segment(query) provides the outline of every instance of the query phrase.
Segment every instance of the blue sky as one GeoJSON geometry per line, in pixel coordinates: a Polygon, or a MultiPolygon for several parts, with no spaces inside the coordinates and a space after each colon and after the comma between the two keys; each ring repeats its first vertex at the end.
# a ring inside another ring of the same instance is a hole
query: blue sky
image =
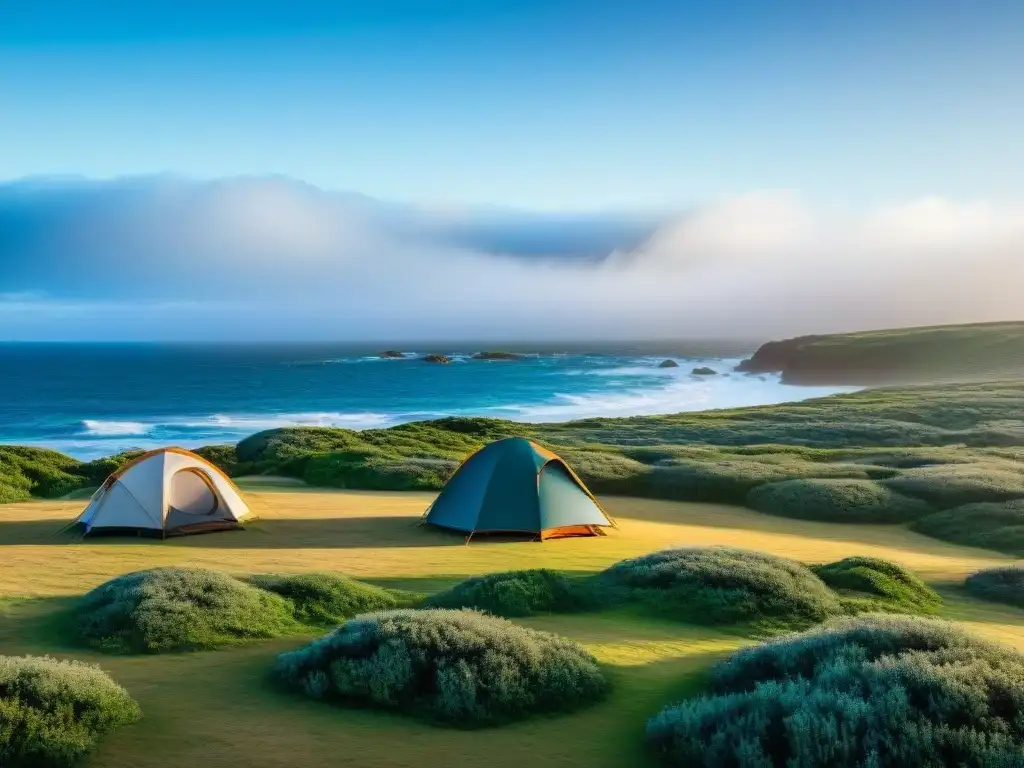
{"type": "Polygon", "coordinates": [[[756,189],[796,189],[822,205],[864,207],[930,195],[997,200],[1020,197],[1024,159],[1024,3],[937,0],[630,2],[531,0],[309,2],[42,0],[32,3],[0,0],[0,179],[70,173],[99,178],[167,172],[203,179],[240,175],[283,174],[329,189],[434,205],[493,204],[548,211],[672,209],[756,189]]]}

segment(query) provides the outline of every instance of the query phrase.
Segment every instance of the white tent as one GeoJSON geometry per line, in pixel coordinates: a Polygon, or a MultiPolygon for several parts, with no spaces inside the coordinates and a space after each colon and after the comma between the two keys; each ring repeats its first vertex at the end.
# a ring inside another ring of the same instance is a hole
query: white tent
{"type": "Polygon", "coordinates": [[[218,468],[196,454],[180,448],[163,448],[143,454],[109,476],[92,497],[89,504],[76,521],[84,526],[86,534],[105,531],[128,531],[158,534],[162,536],[238,527],[251,513],[233,482],[218,468]]]}

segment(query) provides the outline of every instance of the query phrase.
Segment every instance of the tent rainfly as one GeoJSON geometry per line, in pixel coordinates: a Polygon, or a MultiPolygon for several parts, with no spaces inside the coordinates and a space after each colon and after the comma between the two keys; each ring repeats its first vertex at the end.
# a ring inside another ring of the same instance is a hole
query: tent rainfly
{"type": "Polygon", "coordinates": [[[616,526],[582,481],[559,456],[525,438],[513,437],[491,443],[470,456],[459,468],[424,515],[424,522],[471,535],[478,533],[524,534],[542,540],[558,537],[604,535],[603,527],[616,526]]]}
{"type": "Polygon", "coordinates": [[[251,514],[234,483],[221,470],[198,455],[180,448],[161,448],[139,456],[108,477],[76,521],[83,527],[86,535],[107,532],[126,532],[166,536],[236,528],[251,514]]]}

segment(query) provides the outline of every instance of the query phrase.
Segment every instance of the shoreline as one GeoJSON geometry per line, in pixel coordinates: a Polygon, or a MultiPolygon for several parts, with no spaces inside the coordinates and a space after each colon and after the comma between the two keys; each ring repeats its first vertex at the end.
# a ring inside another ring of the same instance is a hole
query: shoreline
{"type": "Polygon", "coordinates": [[[303,427],[323,427],[361,432],[449,418],[492,419],[532,425],[563,424],[595,419],[652,418],[796,403],[811,399],[861,391],[864,387],[793,385],[780,383],[778,375],[756,379],[770,385],[767,392],[752,392],[749,397],[719,393],[705,401],[660,409],[650,393],[629,393],[622,398],[651,398],[650,407],[639,401],[634,409],[628,406],[586,409],[585,404],[560,402],[556,393],[549,402],[513,408],[504,406],[404,414],[368,413],[287,413],[275,412],[187,416],[148,420],[144,417],[123,417],[105,421],[81,420],[82,433],[56,438],[0,438],[0,446],[20,445],[57,451],[82,461],[94,460],[130,450],[146,450],[171,445],[192,449],[208,445],[233,445],[254,434],[272,429],[303,427]]]}

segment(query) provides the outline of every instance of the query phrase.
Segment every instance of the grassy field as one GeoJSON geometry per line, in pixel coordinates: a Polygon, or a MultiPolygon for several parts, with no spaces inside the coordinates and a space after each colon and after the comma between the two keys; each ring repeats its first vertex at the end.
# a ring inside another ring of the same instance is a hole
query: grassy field
{"type": "MultiPolygon", "coordinates": [[[[196,451],[231,474],[282,477],[315,486],[382,491],[434,491],[440,489],[464,457],[491,441],[514,434],[534,439],[561,454],[593,490],[599,494],[746,505],[770,514],[838,522],[913,522],[919,532],[957,543],[983,546],[1024,557],[1024,383],[1017,381],[874,390],[780,405],[643,417],[582,420],[568,423],[526,424],[482,418],[450,418],[362,431],[314,427],[274,429],[253,435],[234,445],[207,446],[196,451]]],[[[0,445],[0,503],[87,493],[128,458],[125,454],[84,463],[50,450],[0,445]]]]}
{"type": "Polygon", "coordinates": [[[703,673],[715,659],[750,640],[741,636],[618,612],[553,616],[520,620],[523,624],[559,632],[586,645],[608,668],[615,687],[609,700],[577,714],[533,720],[480,733],[436,728],[399,715],[337,709],[279,692],[266,679],[276,653],[303,645],[309,638],[293,637],[220,651],[140,657],[105,656],[70,647],[60,638],[61,617],[70,600],[117,574],[158,565],[190,565],[243,573],[337,571],[385,585],[428,592],[443,588],[466,576],[518,568],[548,567],[575,572],[593,572],[624,558],[675,545],[724,545],[757,549],[814,564],[858,554],[887,559],[911,568],[945,598],[941,615],[961,622],[978,634],[1024,651],[1024,610],[970,598],[962,587],[963,577],[979,569],[1012,563],[1011,557],[945,543],[897,525],[849,524],[787,519],[730,506],[610,497],[603,500],[621,528],[605,538],[536,543],[476,542],[466,547],[460,539],[417,526],[432,493],[391,494],[278,488],[242,482],[259,521],[247,530],[165,541],[118,539],[78,541],[66,534],[51,536],[80,510],[82,501],[25,502],[3,506],[0,524],[0,654],[45,653],[97,661],[140,702],[145,718],[106,737],[88,765],[115,768],[159,766],[333,766],[343,761],[366,766],[416,766],[432,761],[471,766],[556,765],[620,766],[646,763],[642,737],[645,721],[671,699],[699,689],[703,673]]]}

